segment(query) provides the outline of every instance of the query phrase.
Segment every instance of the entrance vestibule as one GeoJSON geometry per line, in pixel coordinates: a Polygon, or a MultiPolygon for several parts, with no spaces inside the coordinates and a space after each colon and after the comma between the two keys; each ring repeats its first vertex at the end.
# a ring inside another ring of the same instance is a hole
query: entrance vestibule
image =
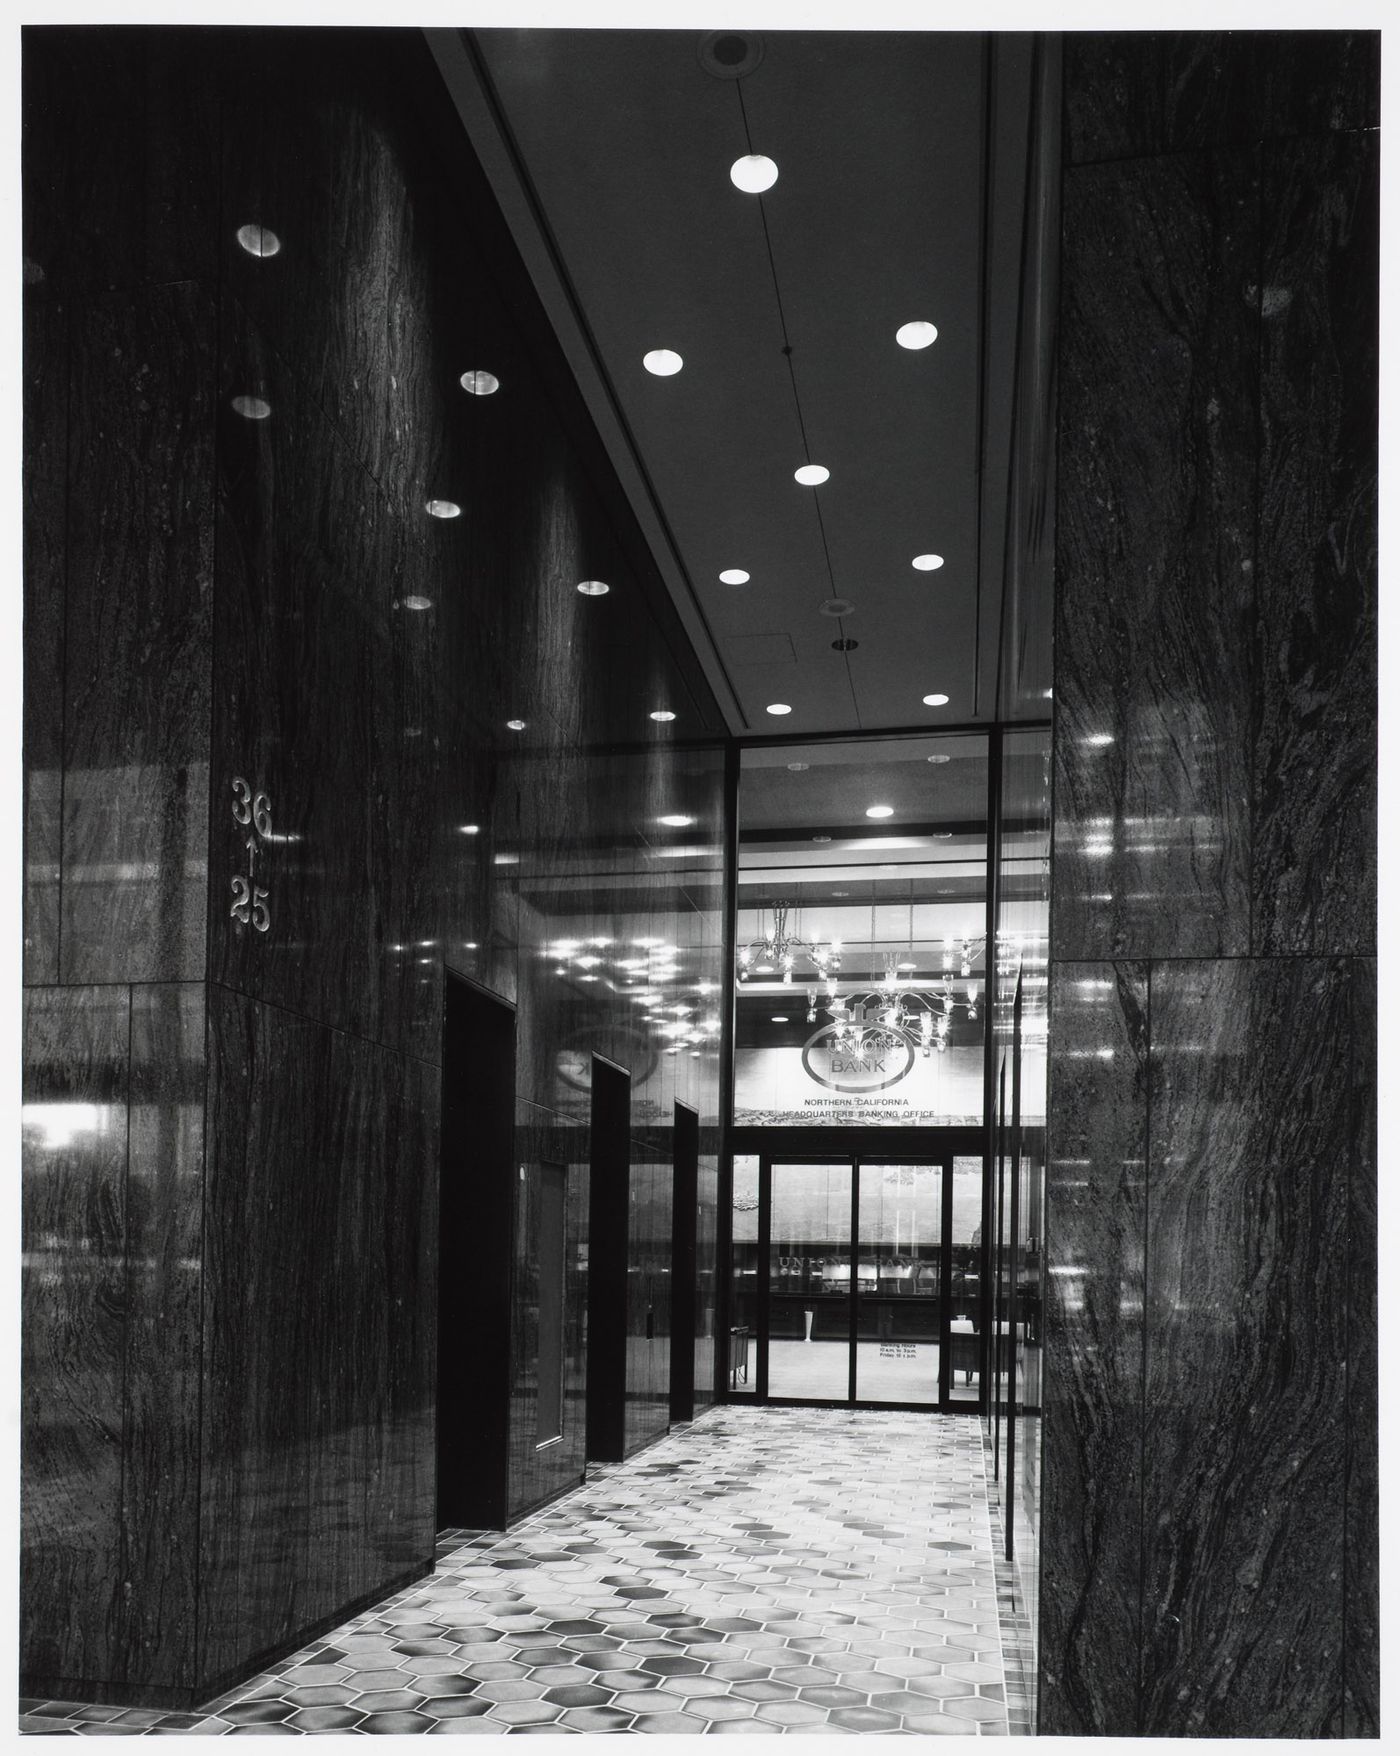
{"type": "Polygon", "coordinates": [[[975,1411],[981,1406],[984,1281],[982,1238],[984,1195],[983,1160],[973,1141],[904,1144],[886,1133],[836,1154],[793,1151],[784,1141],[734,1155],[732,1180],[729,1396],[764,1401],[975,1411]]]}

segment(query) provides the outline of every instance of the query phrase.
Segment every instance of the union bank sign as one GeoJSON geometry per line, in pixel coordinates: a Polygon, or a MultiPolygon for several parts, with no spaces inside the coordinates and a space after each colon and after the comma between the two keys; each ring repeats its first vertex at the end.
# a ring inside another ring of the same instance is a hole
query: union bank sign
{"type": "Polygon", "coordinates": [[[904,1079],[915,1065],[915,1045],[904,1032],[890,1027],[865,1028],[859,1048],[841,1042],[838,1025],[828,1025],[813,1033],[802,1050],[802,1066],[808,1077],[823,1087],[843,1093],[862,1094],[884,1090],[904,1079]]]}

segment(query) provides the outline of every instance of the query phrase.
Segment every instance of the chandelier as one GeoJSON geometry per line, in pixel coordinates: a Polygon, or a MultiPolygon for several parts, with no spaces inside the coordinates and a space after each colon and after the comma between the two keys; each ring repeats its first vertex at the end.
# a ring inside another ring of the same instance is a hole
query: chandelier
{"type": "Polygon", "coordinates": [[[881,1047],[893,1031],[914,1042],[923,1058],[946,1051],[953,1021],[960,1012],[969,1024],[977,1021],[980,984],[971,974],[972,963],[983,947],[981,939],[944,942],[944,974],[915,986],[902,972],[897,952],[885,953],[884,974],[877,988],[840,995],[835,982],[829,980],[824,1000],[815,989],[808,989],[807,1023],[817,1024],[820,1011],[825,1011],[835,1028],[833,1037],[843,1047],[858,1055],[867,1047],[881,1047]],[[954,985],[954,965],[965,985],[960,992],[954,985]]]}
{"type": "MultiPolygon", "coordinates": [[[[940,971],[915,982],[911,976],[918,966],[914,951],[913,904],[911,900],[907,952],[889,951],[883,954],[883,974],[877,986],[840,993],[838,979],[842,946],[840,939],[808,941],[787,930],[788,904],[774,903],[772,932],[741,947],[737,955],[737,978],[744,983],[751,976],[778,977],[784,985],[792,985],[799,953],[826,988],[808,987],[806,1023],[815,1025],[824,1011],[834,1027],[835,1041],[854,1052],[880,1046],[893,1031],[914,1043],[925,1058],[946,1051],[953,1022],[959,1015],[969,1023],[976,1023],[983,990],[973,971],[986,949],[985,937],[944,937],[940,971]]],[[[872,906],[871,938],[874,942],[875,920],[872,906]]]]}
{"type": "Polygon", "coordinates": [[[824,981],[841,968],[841,941],[837,939],[809,942],[787,931],[789,905],[780,901],[773,904],[773,925],[771,933],[740,947],[737,954],[737,980],[744,983],[750,975],[778,975],[785,986],[792,983],[797,954],[801,953],[824,981]]]}

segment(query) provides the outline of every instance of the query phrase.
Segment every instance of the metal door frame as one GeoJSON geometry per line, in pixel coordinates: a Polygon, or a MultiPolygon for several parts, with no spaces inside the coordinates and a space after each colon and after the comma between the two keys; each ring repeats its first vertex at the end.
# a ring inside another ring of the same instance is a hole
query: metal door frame
{"type": "Polygon", "coordinates": [[[730,1399],[767,1406],[826,1407],[937,1413],[978,1414],[985,1399],[984,1372],[979,1372],[979,1399],[952,1400],[950,1328],[951,1314],[953,1164],[959,1154],[953,1143],[910,1151],[894,1143],[889,1148],[855,1149],[834,1155],[763,1147],[759,1149],[757,1243],[755,1294],[756,1361],[754,1391],[730,1399]],[[859,1200],[861,1164],[888,1166],[938,1166],[941,1173],[939,1271],[939,1372],[936,1402],[865,1401],[857,1397],[859,1200]],[[770,1396],[768,1384],[770,1343],[773,1167],[784,1165],[846,1166],[850,1172],[851,1277],[848,1298],[848,1387],[846,1400],[770,1396]]]}

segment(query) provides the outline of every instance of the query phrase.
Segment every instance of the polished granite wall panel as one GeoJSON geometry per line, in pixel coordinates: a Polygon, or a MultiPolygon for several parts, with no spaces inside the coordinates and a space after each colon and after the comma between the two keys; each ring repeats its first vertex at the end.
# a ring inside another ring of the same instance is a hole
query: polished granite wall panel
{"type": "Polygon", "coordinates": [[[72,294],[210,278],[217,220],[218,101],[230,34],[216,29],[183,36],[131,28],[62,26],[24,29],[22,40],[24,99],[25,250],[50,283],[72,294]]]}
{"type": "Polygon", "coordinates": [[[424,940],[436,940],[430,864],[438,770],[436,643],[431,622],[402,605],[411,538],[372,480],[358,468],[330,422],[232,300],[226,302],[219,450],[220,497],[214,745],[217,756],[212,851],[216,876],[210,966],[226,983],[420,1057],[440,1054],[441,965],[424,957],[424,940]],[[269,923],[265,933],[231,913],[235,877],[265,888],[269,923]],[[246,823],[235,778],[267,796],[271,810],[270,836],[246,823]],[[256,421],[238,415],[232,399],[249,393],[261,396],[272,412],[256,421]]]}
{"type": "Polygon", "coordinates": [[[1253,949],[1256,955],[1369,953],[1375,949],[1376,881],[1377,347],[1379,142],[1375,134],[1347,134],[1271,143],[1264,154],[1260,504],[1253,789],[1253,949]]]}
{"type": "Polygon", "coordinates": [[[1057,957],[1229,955],[1249,950],[1249,645],[1255,515],[1258,205],[1258,155],[1244,151],[1082,168],[1065,181],[1058,463],[1054,913],[1057,957]]]}
{"type": "Polygon", "coordinates": [[[1342,1536],[1346,1441],[1347,1204],[1352,1085],[1349,972],[1344,962],[1284,959],[1153,965],[1151,1011],[1150,1213],[1146,1281],[1142,1732],[1214,1736],[1336,1736],[1342,1733],[1342,1536]]]}
{"type": "Polygon", "coordinates": [[[194,1686],[199,1457],[201,1273],[204,1166],[206,991],[203,983],[137,985],[131,989],[128,1161],[126,1199],[126,1312],[123,1451],[122,1579],[141,1582],[141,1588],[124,1591],[119,1675],[181,1690],[194,1686]]]}
{"type": "Polygon", "coordinates": [[[200,1674],[207,1682],[246,1663],[359,1596],[387,1585],[382,1550],[411,1557],[403,1571],[430,1563],[434,1523],[430,1433],[435,1339],[436,1151],[440,1077],[436,1068],[215,985],[210,989],[208,1178],[205,1223],[204,1389],[200,1555],[200,1674]],[[367,1541],[370,1514],[380,1537],[367,1541]]]}
{"type": "Polygon", "coordinates": [[[1379,32],[1310,30],[1267,32],[1074,32],[1064,36],[1067,157],[1072,165],[1249,144],[1267,136],[1364,129],[1379,123],[1379,32]]]}
{"type": "MultiPolygon", "coordinates": [[[[1188,35],[1125,34],[1066,40],[1067,170],[1062,365],[1075,416],[1060,425],[1056,900],[1056,959],[1098,948],[1151,961],[1151,1123],[1145,1325],[1143,1639],[1138,1729],[1143,1734],[1374,1735],[1376,1654],[1370,1486],[1375,1474],[1373,1233],[1364,1099],[1372,1062],[1351,984],[1374,941],[1375,201],[1377,35],[1333,32],[1188,35]],[[1234,705],[1187,722],[1212,747],[1140,739],[1140,706],[1158,680],[1085,632],[1100,614],[1119,626],[1155,588],[1152,546],[1121,520],[1113,491],[1142,451],[1145,432],[1170,488],[1176,459],[1200,460],[1200,506],[1167,510],[1182,547],[1244,556],[1233,621],[1230,568],[1196,567],[1184,578],[1208,612],[1191,630],[1200,650],[1175,665],[1172,690],[1193,704],[1190,675],[1210,672],[1234,705]],[[1209,223],[1222,189],[1247,161],[1258,167],[1253,235],[1197,304],[1222,334],[1247,311],[1258,351],[1201,350],[1199,386],[1217,433],[1233,422],[1241,444],[1201,443],[1188,424],[1175,440],[1156,418],[1179,358],[1131,295],[1103,322],[1118,279],[1174,315],[1183,278],[1183,222],[1209,223]],[[1172,874],[1171,854],[1199,836],[1231,867],[1214,941],[1196,931],[1209,864],[1172,874]],[[1113,190],[1186,185],[1189,166],[1207,169],[1183,206],[1105,215],[1113,190]],[[1141,383],[1093,378],[1094,358],[1132,354],[1141,383]],[[1120,568],[1102,567],[1086,601],[1084,556],[1108,552],[1126,527],[1120,568]],[[1179,780],[1202,762],[1229,779],[1215,794],[1179,780]],[[1132,841],[1171,877],[1161,884],[1122,856],[1132,841]],[[1235,508],[1254,495],[1257,514],[1243,544],[1235,508]],[[1123,911],[1130,894],[1151,905],[1155,889],[1159,921],[1123,911]],[[1103,433],[1111,435],[1111,468],[1089,469],[1103,433]]],[[[1085,1410],[1047,1411],[1048,1454],[1085,1410]]],[[[1052,1085],[1061,1051],[1058,1017],[1052,1035],[1052,1085]]]]}
{"type": "Polygon", "coordinates": [[[1041,1540],[1041,1673],[1038,1730],[1049,1735],[1133,1735],[1137,1732],[1142,1460],[1142,1367],[1145,1252],[1148,1234],[1148,970],[1143,964],[1061,963],[1054,967],[1051,1001],[1056,1048],[1051,1070],[1044,1355],[1046,1372],[1041,1540]]]}
{"type": "Polygon", "coordinates": [[[38,287],[27,268],[23,315],[23,406],[25,470],[23,483],[24,753],[24,982],[57,982],[62,822],[63,636],[66,546],[68,375],[66,306],[38,287]]]}
{"type": "Polygon", "coordinates": [[[118,986],[29,989],[25,997],[23,1203],[21,1588],[27,1611],[22,1630],[21,1672],[28,1677],[111,1679],[119,1675],[123,1597],[121,1537],[123,1390],[127,1297],[125,1263],[130,989],[118,986]]]}
{"type": "Polygon", "coordinates": [[[508,1508],[511,1519],[583,1480],[586,1464],[586,1326],[589,1168],[587,1127],[534,1104],[517,1102],[516,1161],[525,1174],[516,1183],[515,1260],[512,1281],[511,1371],[508,1508]],[[548,1164],[565,1166],[565,1282],[562,1337],[563,1423],[558,1443],[539,1445],[538,1319],[539,1315],[538,1167],[548,1164]]]}
{"type": "Polygon", "coordinates": [[[209,294],[192,283],[88,300],[71,313],[69,481],[81,487],[68,495],[61,976],[64,982],[199,979],[205,962],[210,643],[212,617],[214,310],[209,294]]]}
{"type": "MultiPolygon", "coordinates": [[[[214,997],[209,1070],[200,1579],[204,1640],[192,1673],[206,1682],[424,1561],[432,1539],[432,1265],[443,959],[523,1004],[525,1091],[567,1103],[560,1067],[595,1047],[648,1070],[632,1129],[647,1164],[665,1163],[664,1121],[677,1094],[718,1116],[713,1052],[673,1054],[617,980],[558,979],[543,952],[584,919],[617,959],[643,938],[678,947],[673,998],[718,980],[722,762],[683,743],[723,731],[497,217],[422,124],[435,99],[404,72],[426,54],[414,33],[248,32],[166,35],[160,83],[142,74],[141,139],[166,141],[160,171],[125,153],[126,216],[44,262],[73,263],[81,322],[115,307],[103,281],[84,281],[105,236],[133,244],[113,280],[158,339],[160,313],[199,311],[201,376],[176,382],[185,332],[168,320],[166,406],[120,408],[119,366],[93,343],[72,376],[107,383],[129,429],[95,475],[114,514],[136,479],[180,497],[168,542],[184,538],[190,469],[208,467],[198,581],[204,773],[189,788],[214,813],[181,870],[208,913],[199,939],[214,997]],[[695,816],[714,857],[671,861],[655,817],[680,808],[695,816]],[[235,876],[266,890],[267,932],[233,914],[235,876]],[[235,818],[235,776],[267,795],[266,833],[235,818]],[[499,374],[495,397],[467,397],[457,380],[469,367],[499,374]],[[235,235],[244,224],[276,231],[276,254],[250,254],[235,235]],[[462,506],[457,519],[429,517],[425,500],[442,495],[462,506]],[[646,716],[666,704],[677,710],[676,737],[646,716]],[[577,594],[582,577],[608,579],[608,598],[577,594]],[[178,215],[160,192],[189,184],[178,215]],[[159,258],[170,284],[139,284],[159,258]]],[[[164,1359],[142,1360],[128,1436],[128,1551],[151,1585],[125,1644],[130,1668],[174,1678],[186,1629],[174,1508],[187,1487],[186,1353],[180,1337],[164,1359]],[[142,1451],[160,1426],[167,1449],[142,1451]]],[[[154,1120],[146,1266],[130,1270],[148,1322],[178,1312],[177,1241],[198,1210],[163,1206],[193,1143],[154,1120]]],[[[97,681],[114,703],[159,673],[183,704],[189,656],[170,638],[140,644],[148,614],[105,651],[97,681]]],[[[71,117],[97,61],[79,79],[68,62],[47,83],[57,188],[74,190],[97,146],[71,117]]],[[[84,664],[71,674],[70,714],[105,624],[165,575],[108,569],[111,594],[72,611],[84,664]]],[[[152,1091],[175,1053],[173,1021],[150,1016],[152,1091]]],[[[664,1333],[646,1344],[644,1393],[665,1410],[664,1333]]],[[[96,449],[94,404],[84,388],[84,425],[71,444],[85,471],[96,449]]],[[[104,955],[140,944],[102,923],[104,955]]],[[[582,1397],[581,1304],[570,1367],[582,1397]]],[[[119,71],[151,54],[131,34],[119,71]]],[[[205,976],[203,961],[148,973],[205,976]]],[[[123,858],[127,885],[155,862],[123,858]]],[[[529,1460],[542,1492],[552,1461],[529,1460]]],[[[82,516],[104,537],[97,501],[82,516]]]]}
{"type": "Polygon", "coordinates": [[[1344,1734],[1349,1737],[1380,1736],[1379,1533],[1381,1528],[1378,1435],[1379,1424],[1378,1291],[1379,1239],[1377,1197],[1377,989],[1375,961],[1355,958],[1348,966],[1351,988],[1352,1090],[1350,1190],[1348,1224],[1346,1373],[1347,1377],[1347,1455],[1344,1574],[1344,1734]]]}

